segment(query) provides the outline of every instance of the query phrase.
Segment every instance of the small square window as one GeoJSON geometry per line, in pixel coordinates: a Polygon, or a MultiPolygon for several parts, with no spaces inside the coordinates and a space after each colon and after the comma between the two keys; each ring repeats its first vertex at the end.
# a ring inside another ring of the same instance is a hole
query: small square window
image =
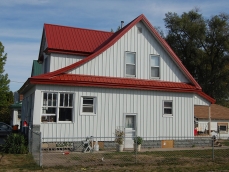
{"type": "Polygon", "coordinates": [[[96,98],[94,97],[82,97],[82,103],[81,107],[82,111],[81,109],[82,114],[87,114],[91,115],[89,114],[93,115],[96,114],[96,98]]]}
{"type": "Polygon", "coordinates": [[[171,101],[163,101],[163,116],[165,116],[172,117],[173,115],[173,102],[171,101]]]}

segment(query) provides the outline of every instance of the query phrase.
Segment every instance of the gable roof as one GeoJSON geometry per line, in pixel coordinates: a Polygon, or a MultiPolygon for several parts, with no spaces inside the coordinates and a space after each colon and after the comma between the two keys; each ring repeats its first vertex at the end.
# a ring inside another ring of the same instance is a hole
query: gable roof
{"type": "MultiPolygon", "coordinates": [[[[107,39],[102,42],[96,49],[95,46],[91,49],[91,54],[87,57],[82,60],[65,67],[55,71],[44,74],[30,78],[28,79],[32,81],[33,81],[34,84],[44,84],[48,83],[53,82],[53,78],[62,78],[60,77],[62,74],[63,78],[68,78],[69,75],[66,75],[67,72],[84,64],[88,62],[96,57],[105,51],[110,47],[113,45],[126,33],[134,26],[139,22],[142,21],[151,32],[154,37],[158,42],[171,57],[173,60],[184,74],[189,80],[192,83],[188,85],[193,85],[195,88],[195,92],[197,93],[211,102],[214,103],[214,99],[210,98],[210,97],[203,93],[202,94],[201,88],[199,85],[192,76],[187,70],[184,66],[180,60],[173,51],[163,38],[160,36],[156,30],[150,23],[143,14],[136,18],[131,22],[117,32],[113,34],[107,35],[107,39]],[[55,76],[60,76],[58,77],[55,76]]],[[[162,82],[158,81],[152,81],[151,85],[153,82],[162,84],[162,82]]],[[[50,44],[49,41],[53,39],[51,38],[47,38],[50,40],[46,41],[50,44]]],[[[59,84],[62,81],[64,80],[59,80],[59,84]]],[[[49,27],[44,27],[45,30],[49,27]]],[[[181,91],[182,91],[182,86],[181,89],[177,89],[181,91]]],[[[166,87],[162,87],[165,89],[166,91],[166,87]]],[[[129,79],[132,80],[137,80],[135,79],[129,79]]],[[[85,77],[87,76],[81,75],[85,77]]],[[[62,42],[64,41],[59,41],[62,42]]]]}
{"type": "Polygon", "coordinates": [[[53,76],[58,75],[62,73],[65,73],[69,71],[86,63],[94,58],[106,50],[113,45],[126,33],[135,25],[139,22],[142,21],[143,21],[152,33],[153,35],[156,39],[162,46],[172,58],[181,70],[192,83],[192,84],[196,86],[196,88],[201,89],[201,88],[199,85],[188,71],[184,66],[180,60],[173,51],[163,38],[160,36],[156,30],[150,23],[143,14],[142,14],[127,25],[111,36],[104,42],[90,55],[86,58],[80,61],[66,67],[60,69],[53,72],[48,73],[43,75],[44,77],[47,76],[53,76]]]}
{"type": "MultiPolygon", "coordinates": [[[[78,28],[72,27],[55,25],[51,24],[44,24],[43,34],[45,35],[46,39],[47,47],[45,51],[47,53],[52,53],[54,52],[59,53],[72,54],[89,55],[93,53],[97,47],[101,45],[107,39],[115,33],[111,32],[108,32],[95,30],[78,28]]],[[[43,53],[39,54],[39,58],[40,60],[43,53]]],[[[44,39],[44,37],[41,38],[44,39]]]]}
{"type": "MultiPolygon", "coordinates": [[[[212,104],[211,107],[211,119],[222,120],[229,120],[229,108],[216,104],[212,104]]],[[[204,119],[208,119],[209,117],[209,111],[208,106],[200,106],[196,105],[195,107],[194,105],[194,116],[197,118],[204,119]]]]}

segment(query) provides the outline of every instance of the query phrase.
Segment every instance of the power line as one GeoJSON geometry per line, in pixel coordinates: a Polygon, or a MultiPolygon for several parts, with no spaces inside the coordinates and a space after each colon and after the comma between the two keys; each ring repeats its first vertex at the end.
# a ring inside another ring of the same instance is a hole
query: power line
{"type": "Polygon", "coordinates": [[[15,81],[9,81],[12,82],[19,83],[23,83],[25,82],[15,81]]]}

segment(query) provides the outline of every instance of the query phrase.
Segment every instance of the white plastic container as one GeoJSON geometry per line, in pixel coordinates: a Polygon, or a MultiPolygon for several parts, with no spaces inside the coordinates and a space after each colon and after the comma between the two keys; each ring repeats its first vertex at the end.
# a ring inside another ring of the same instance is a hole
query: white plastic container
{"type": "Polygon", "coordinates": [[[95,151],[99,151],[99,145],[97,141],[96,142],[94,146],[94,149],[95,151]]]}

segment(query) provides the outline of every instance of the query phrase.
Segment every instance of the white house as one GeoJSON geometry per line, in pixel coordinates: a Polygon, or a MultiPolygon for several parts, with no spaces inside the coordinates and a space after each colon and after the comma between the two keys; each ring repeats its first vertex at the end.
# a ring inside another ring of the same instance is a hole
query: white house
{"type": "Polygon", "coordinates": [[[21,129],[20,128],[21,119],[21,115],[22,99],[23,99],[21,95],[20,95],[16,92],[14,92],[14,103],[10,105],[11,112],[11,116],[10,125],[13,126],[13,130],[21,129]]]}
{"type": "Polygon", "coordinates": [[[216,138],[227,139],[229,138],[228,125],[229,127],[229,108],[221,106],[222,105],[212,104],[211,107],[211,112],[209,116],[209,112],[208,107],[204,106],[198,106],[198,105],[194,107],[194,115],[196,119],[197,126],[198,128],[199,134],[206,133],[208,133],[209,127],[211,132],[210,131],[211,136],[215,135],[218,137],[216,138]],[[210,127],[209,125],[210,122],[210,127]]]}
{"type": "Polygon", "coordinates": [[[28,121],[31,128],[40,131],[43,137],[53,137],[57,138],[66,137],[84,137],[88,136],[101,137],[106,141],[106,137],[113,137],[116,127],[123,127],[128,135],[138,135],[144,137],[194,137],[194,105],[201,105],[208,106],[216,101],[201,91],[201,88],[166,42],[157,32],[144,15],[140,15],[135,19],[115,33],[109,32],[63,26],[47,24],[44,25],[38,60],[43,65],[43,74],[36,76],[30,77],[19,90],[24,96],[22,111],[23,120],[28,121]]]}

